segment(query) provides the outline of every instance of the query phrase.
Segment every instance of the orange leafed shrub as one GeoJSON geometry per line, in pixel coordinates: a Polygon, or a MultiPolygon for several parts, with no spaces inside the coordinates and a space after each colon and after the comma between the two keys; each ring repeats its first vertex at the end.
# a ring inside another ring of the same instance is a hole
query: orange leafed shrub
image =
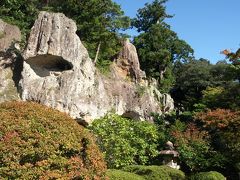
{"type": "Polygon", "coordinates": [[[31,102],[10,102],[6,103],[0,104],[0,177],[11,179],[62,179],[105,179],[106,165],[92,135],[86,129],[79,125],[75,121],[65,114],[47,107],[31,102]]]}
{"type": "Polygon", "coordinates": [[[240,162],[240,158],[239,154],[240,150],[240,111],[234,111],[222,109],[216,109],[218,110],[214,110],[197,114],[195,118],[199,120],[210,133],[212,137],[212,141],[214,142],[215,146],[215,148],[222,152],[228,159],[229,163],[234,165],[235,164],[240,162]]]}
{"type": "Polygon", "coordinates": [[[199,113],[194,117],[205,125],[203,126],[207,128],[215,127],[219,129],[222,129],[228,127],[230,124],[235,123],[236,123],[236,119],[240,117],[240,111],[236,111],[236,112],[226,109],[218,109],[214,110],[210,110],[207,112],[203,112],[199,113]]]}
{"type": "Polygon", "coordinates": [[[181,139],[186,143],[198,141],[198,142],[202,142],[205,140],[203,139],[208,139],[209,137],[207,132],[205,131],[200,131],[199,128],[198,128],[192,123],[190,123],[187,127],[185,131],[184,132],[178,131],[172,131],[171,133],[173,137],[177,139],[181,139]]]}

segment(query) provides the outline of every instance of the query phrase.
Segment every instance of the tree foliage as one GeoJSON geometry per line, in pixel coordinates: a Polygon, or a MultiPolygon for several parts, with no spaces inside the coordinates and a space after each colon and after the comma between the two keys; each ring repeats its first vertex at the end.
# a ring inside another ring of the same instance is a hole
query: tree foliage
{"type": "Polygon", "coordinates": [[[235,77],[235,79],[237,79],[240,84],[240,48],[235,52],[230,52],[229,50],[225,50],[221,52],[224,54],[225,54],[227,59],[229,59],[233,66],[232,66],[235,77]]]}
{"type": "Polygon", "coordinates": [[[173,83],[174,79],[172,72],[172,63],[177,60],[181,60],[189,58],[193,52],[192,48],[184,41],[179,39],[176,33],[169,28],[171,27],[162,21],[167,17],[172,17],[167,15],[165,11],[165,7],[163,5],[166,1],[155,0],[152,4],[146,4],[144,8],[138,10],[137,18],[133,19],[133,25],[137,28],[139,32],[143,31],[140,35],[134,38],[134,45],[136,46],[140,60],[141,66],[146,72],[148,76],[156,78],[160,81],[160,86],[163,91],[168,91],[173,83]]]}
{"type": "Polygon", "coordinates": [[[146,3],[144,8],[139,9],[138,12],[137,17],[132,20],[132,25],[137,28],[138,32],[144,31],[145,32],[149,30],[153,24],[162,23],[164,22],[165,18],[171,18],[172,16],[167,14],[166,11],[166,7],[163,5],[168,1],[166,0],[155,0],[150,4],[146,3]]]}
{"type": "Polygon", "coordinates": [[[212,139],[213,145],[216,150],[220,152],[228,159],[226,167],[229,167],[226,169],[231,169],[232,172],[234,168],[233,166],[240,162],[239,154],[240,150],[240,116],[240,111],[235,111],[224,109],[217,109],[215,110],[210,110],[206,112],[202,112],[197,114],[195,118],[198,122],[200,122],[203,126],[210,134],[212,139]]]}
{"type": "Polygon", "coordinates": [[[218,109],[214,110],[209,110],[209,111],[205,113],[204,112],[196,114],[196,119],[200,121],[203,125],[214,137],[215,138],[220,138],[214,142],[216,142],[220,143],[218,145],[217,143],[219,149],[221,148],[222,150],[226,149],[226,152],[231,152],[231,156],[237,159],[240,161],[238,154],[240,151],[240,137],[238,131],[240,128],[240,112],[238,111],[234,111],[223,109],[218,109]]]}
{"type": "Polygon", "coordinates": [[[210,72],[211,65],[210,65],[209,61],[205,60],[206,59],[202,59],[200,60],[192,60],[188,62],[184,63],[178,61],[175,65],[174,70],[174,72],[176,76],[176,82],[173,88],[171,93],[174,99],[177,106],[181,105],[183,106],[185,110],[193,110],[194,108],[194,104],[198,104],[202,97],[202,91],[206,89],[207,87],[212,85],[212,80],[210,72]]]}
{"type": "Polygon", "coordinates": [[[100,60],[108,60],[117,53],[120,47],[120,34],[117,32],[121,29],[129,28],[130,23],[130,19],[126,16],[125,16],[119,5],[111,0],[84,0],[80,1],[64,0],[59,1],[54,1],[49,3],[49,6],[53,6],[52,10],[55,11],[64,13],[67,16],[75,20],[77,24],[78,30],[77,32],[81,39],[85,44],[90,53],[90,55],[93,59],[95,57],[98,45],[100,44],[100,51],[99,56],[100,60]]]}
{"type": "Polygon", "coordinates": [[[222,160],[224,160],[224,159],[221,155],[214,151],[213,150],[210,143],[210,138],[207,131],[203,131],[199,129],[196,125],[192,124],[191,123],[186,126],[182,125],[180,129],[179,128],[179,122],[177,126],[173,124],[171,128],[170,129],[170,133],[173,139],[173,141],[177,148],[177,150],[180,154],[180,159],[183,164],[183,168],[190,171],[191,172],[196,172],[201,171],[209,169],[207,168],[221,167],[222,160]]]}
{"type": "Polygon", "coordinates": [[[152,159],[157,156],[158,152],[157,150],[158,144],[158,134],[157,129],[154,125],[147,122],[140,122],[124,118],[120,116],[112,114],[109,114],[104,117],[100,119],[95,120],[89,128],[97,135],[98,143],[105,156],[105,159],[107,163],[109,168],[117,168],[122,167],[127,165],[140,164],[149,164],[152,159]]]}
{"type": "Polygon", "coordinates": [[[128,28],[130,24],[130,19],[126,16],[125,16],[119,5],[111,0],[83,0],[79,1],[65,0],[27,0],[4,0],[0,2],[0,18],[1,18],[20,27],[20,28],[25,34],[29,31],[33,24],[39,11],[44,10],[63,13],[70,18],[72,18],[76,22],[78,30],[77,33],[86,46],[89,51],[91,57],[94,58],[96,55],[97,48],[99,44],[101,45],[100,49],[99,58],[101,60],[108,60],[117,53],[120,47],[120,40],[121,36],[118,31],[122,29],[128,28]]]}
{"type": "Polygon", "coordinates": [[[194,111],[200,106],[208,108],[231,108],[236,108],[239,103],[239,98],[238,94],[237,85],[232,75],[231,65],[224,62],[219,62],[215,65],[211,64],[208,60],[203,59],[197,60],[192,59],[191,61],[187,62],[176,62],[174,66],[174,73],[176,77],[176,81],[174,86],[171,92],[172,97],[174,98],[176,107],[180,108],[182,105],[186,111],[187,110],[194,111]]]}
{"type": "Polygon", "coordinates": [[[17,25],[22,31],[22,32],[25,36],[29,31],[33,24],[36,18],[39,11],[40,8],[41,10],[41,5],[40,1],[36,0],[1,0],[0,3],[0,18],[7,22],[11,24],[17,25]]]}

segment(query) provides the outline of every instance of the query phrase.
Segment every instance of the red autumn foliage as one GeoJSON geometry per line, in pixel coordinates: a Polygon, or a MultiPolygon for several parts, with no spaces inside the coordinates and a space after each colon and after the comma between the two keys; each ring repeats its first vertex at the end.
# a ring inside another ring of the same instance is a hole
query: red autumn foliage
{"type": "Polygon", "coordinates": [[[198,113],[195,117],[195,119],[200,121],[204,126],[206,128],[212,128],[223,129],[237,122],[237,118],[238,120],[240,116],[240,111],[233,111],[226,109],[217,109],[215,110],[209,110],[208,112],[204,112],[198,113]]]}
{"type": "Polygon", "coordinates": [[[182,143],[182,142],[186,143],[193,142],[204,142],[204,140],[208,138],[208,134],[207,131],[200,131],[200,129],[196,127],[196,125],[192,123],[190,123],[185,130],[185,131],[181,132],[183,131],[172,131],[171,134],[175,139],[180,140],[181,140],[180,142],[176,141],[176,146],[178,146],[178,143],[182,143]]]}
{"type": "Polygon", "coordinates": [[[106,164],[103,159],[103,157],[96,144],[93,135],[87,130],[81,126],[67,115],[56,110],[31,102],[9,102],[0,104],[0,176],[4,179],[85,179],[105,179],[106,164]]]}
{"type": "Polygon", "coordinates": [[[239,154],[240,150],[240,111],[233,111],[225,109],[217,109],[215,110],[210,110],[207,112],[203,112],[196,115],[195,119],[202,123],[204,126],[206,130],[208,130],[212,137],[212,141],[214,142],[215,146],[215,148],[219,150],[223,155],[227,157],[229,162],[231,162],[231,164],[239,163],[240,162],[240,158],[239,154]]]}

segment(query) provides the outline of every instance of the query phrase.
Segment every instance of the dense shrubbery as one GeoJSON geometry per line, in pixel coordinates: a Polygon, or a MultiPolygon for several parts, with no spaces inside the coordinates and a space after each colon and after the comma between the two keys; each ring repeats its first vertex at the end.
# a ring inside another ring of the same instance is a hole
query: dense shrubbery
{"type": "Polygon", "coordinates": [[[120,170],[110,169],[107,171],[107,175],[110,179],[111,180],[144,180],[144,178],[139,175],[132,173],[120,170]]]}
{"type": "Polygon", "coordinates": [[[212,171],[208,172],[204,172],[198,173],[194,175],[189,178],[191,180],[224,180],[226,179],[222,174],[215,171],[212,171]]]}
{"type": "Polygon", "coordinates": [[[0,177],[10,179],[58,179],[56,178],[70,179],[74,178],[81,179],[98,179],[105,176],[106,166],[103,160],[102,156],[91,135],[88,131],[76,123],[75,121],[65,114],[38,104],[27,102],[12,102],[0,104],[0,177]]]}
{"type": "Polygon", "coordinates": [[[227,163],[226,167],[231,168],[232,173],[234,170],[234,166],[240,162],[240,158],[239,154],[240,150],[240,130],[239,132],[240,126],[240,111],[235,111],[223,109],[217,109],[215,110],[210,110],[206,112],[202,112],[197,114],[195,118],[196,118],[197,122],[201,123],[202,126],[210,133],[211,137],[213,143],[212,143],[216,150],[220,152],[227,158],[227,163]]]}
{"type": "Polygon", "coordinates": [[[167,166],[142,166],[136,165],[134,166],[128,166],[123,168],[123,170],[129,172],[140,175],[141,176],[145,179],[150,180],[155,180],[159,179],[166,180],[181,180],[185,179],[185,175],[182,171],[171,168],[167,166]]]}
{"type": "Polygon", "coordinates": [[[176,146],[177,151],[180,153],[180,161],[183,163],[182,166],[184,169],[192,172],[197,172],[206,170],[209,168],[217,168],[222,166],[222,162],[224,161],[224,157],[219,153],[218,153],[212,149],[211,144],[211,140],[209,135],[207,131],[201,130],[195,125],[190,123],[186,126],[182,125],[183,129],[176,128],[176,125],[172,125],[170,129],[171,137],[176,146]]]}
{"type": "Polygon", "coordinates": [[[109,114],[104,117],[93,122],[90,128],[97,135],[98,141],[100,148],[103,152],[109,168],[117,168],[122,167],[127,165],[138,164],[149,164],[150,160],[155,157],[158,153],[157,149],[158,143],[159,138],[157,128],[152,124],[148,122],[141,122],[128,119],[122,117],[117,115],[109,114]]]}

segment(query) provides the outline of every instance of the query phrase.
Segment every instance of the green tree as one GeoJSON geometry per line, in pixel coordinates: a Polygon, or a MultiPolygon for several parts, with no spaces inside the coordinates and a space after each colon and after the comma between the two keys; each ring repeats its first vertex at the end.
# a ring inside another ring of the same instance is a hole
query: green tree
{"type": "Polygon", "coordinates": [[[219,153],[213,150],[211,146],[210,136],[209,136],[207,131],[200,130],[197,126],[191,123],[184,127],[184,126],[185,125],[178,121],[176,121],[176,123],[171,126],[169,130],[170,133],[173,141],[177,148],[176,148],[180,155],[180,159],[182,163],[182,168],[186,170],[191,172],[195,172],[204,171],[210,169],[218,168],[222,166],[222,162],[225,160],[223,156],[219,153]]]}
{"type": "Polygon", "coordinates": [[[175,84],[171,91],[171,94],[175,101],[176,107],[180,109],[183,105],[184,110],[191,111],[197,111],[202,110],[205,108],[223,108],[238,109],[240,102],[240,96],[239,83],[235,81],[235,77],[231,65],[222,60],[214,65],[207,60],[203,59],[197,60],[192,59],[191,61],[187,62],[183,62],[177,61],[174,65],[174,72],[176,79],[175,84]],[[222,89],[222,91],[219,90],[222,89]]]}
{"type": "MultiPolygon", "coordinates": [[[[203,112],[196,114],[195,118],[198,123],[206,130],[208,131],[211,136],[211,139],[213,147],[223,155],[226,157],[227,161],[225,165],[225,168],[231,172],[233,175],[234,173],[234,166],[240,163],[240,158],[239,154],[240,150],[240,111],[234,111],[227,109],[218,109],[214,110],[210,110],[206,112],[203,112]]],[[[235,169],[235,173],[236,173],[238,169],[235,169]]]]}
{"type": "Polygon", "coordinates": [[[120,48],[120,41],[121,35],[119,34],[119,30],[127,29],[130,25],[130,19],[126,16],[125,16],[119,5],[111,0],[83,0],[79,1],[65,0],[58,1],[53,1],[48,4],[53,7],[51,10],[64,13],[67,16],[75,20],[77,24],[78,29],[77,33],[86,46],[89,51],[91,58],[95,58],[98,50],[99,52],[99,57],[100,61],[109,60],[117,53],[120,48]]]}
{"type": "Polygon", "coordinates": [[[171,30],[169,25],[162,21],[171,16],[167,15],[165,11],[165,7],[163,5],[166,1],[155,0],[152,4],[146,4],[144,8],[138,10],[137,18],[133,19],[132,25],[136,27],[139,32],[144,31],[140,35],[134,38],[134,45],[136,46],[140,59],[141,67],[145,70],[147,75],[155,78],[159,80],[161,89],[163,91],[168,91],[173,83],[174,79],[172,72],[172,65],[174,61],[179,60],[188,59],[192,55],[193,51],[191,47],[184,41],[179,39],[176,33],[171,30]]]}
{"type": "Polygon", "coordinates": [[[109,114],[104,117],[100,119],[95,120],[90,127],[90,128],[97,137],[100,148],[103,152],[105,156],[105,159],[108,165],[108,168],[119,168],[128,165],[145,164],[149,164],[153,158],[158,155],[157,147],[159,138],[157,128],[152,124],[148,122],[140,122],[124,118],[120,116],[112,114],[109,114]]]}
{"type": "Polygon", "coordinates": [[[79,1],[67,0],[9,0],[2,0],[0,3],[0,18],[5,20],[20,27],[20,28],[24,33],[25,36],[28,33],[34,22],[39,11],[44,10],[63,13],[70,18],[72,18],[77,24],[78,31],[77,32],[83,42],[86,46],[90,54],[93,59],[99,54],[98,58],[95,60],[100,59],[100,63],[105,60],[110,60],[112,56],[116,54],[120,48],[120,40],[122,36],[119,32],[120,29],[125,29],[129,27],[130,23],[130,19],[126,16],[125,16],[119,5],[111,0],[83,0],[79,1]]]}
{"type": "Polygon", "coordinates": [[[153,24],[162,23],[165,19],[166,18],[171,18],[172,16],[167,14],[166,11],[166,7],[163,5],[169,0],[155,0],[150,4],[146,3],[144,8],[139,9],[138,12],[137,17],[133,19],[132,24],[133,26],[137,28],[138,32],[144,31],[145,32],[149,30],[153,24]]]}
{"type": "Polygon", "coordinates": [[[215,65],[211,66],[210,73],[214,80],[214,82],[213,80],[214,86],[223,86],[230,83],[235,80],[235,75],[234,70],[231,64],[230,64],[225,61],[218,61],[215,65]]]}
{"type": "Polygon", "coordinates": [[[29,31],[33,24],[41,7],[41,5],[40,1],[36,0],[1,0],[0,3],[0,18],[7,22],[11,24],[17,25],[21,30],[24,36],[25,35],[29,32],[29,31]]]}
{"type": "Polygon", "coordinates": [[[202,93],[203,94],[202,101],[204,105],[205,103],[206,107],[211,108],[220,107],[222,103],[221,101],[220,103],[220,98],[222,93],[224,92],[224,88],[222,87],[207,87],[206,90],[203,90],[202,93]]]}
{"type": "Polygon", "coordinates": [[[226,58],[230,60],[232,62],[233,68],[235,72],[235,77],[238,81],[240,84],[240,48],[235,52],[230,52],[229,50],[225,50],[221,52],[226,55],[226,58]]]}
{"type": "Polygon", "coordinates": [[[211,86],[213,81],[210,72],[211,66],[210,62],[204,59],[199,59],[201,60],[192,60],[188,62],[183,63],[179,61],[175,63],[174,72],[176,76],[176,82],[173,88],[171,93],[173,98],[174,98],[176,105],[176,107],[183,106],[185,110],[189,110],[191,111],[195,109],[193,105],[200,103],[202,96],[202,91],[206,89],[209,86],[211,86]]]}

